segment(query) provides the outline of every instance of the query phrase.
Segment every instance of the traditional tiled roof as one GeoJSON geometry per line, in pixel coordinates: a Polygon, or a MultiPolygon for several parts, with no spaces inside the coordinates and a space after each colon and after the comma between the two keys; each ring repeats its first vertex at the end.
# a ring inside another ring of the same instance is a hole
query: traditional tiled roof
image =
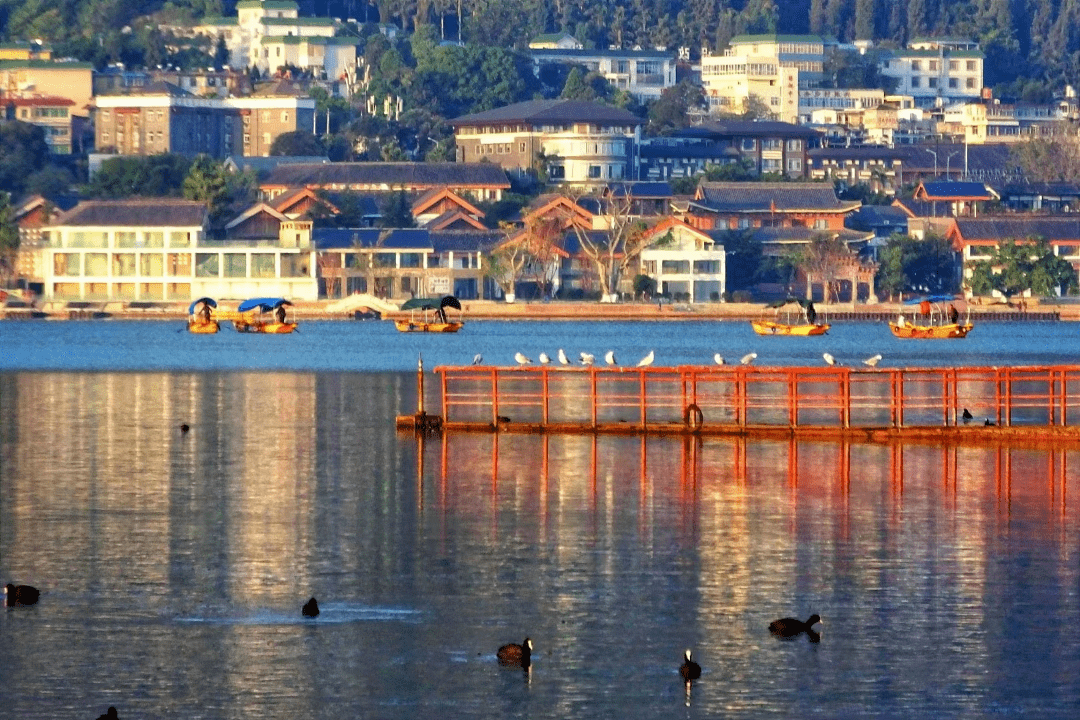
{"type": "Polygon", "coordinates": [[[1003,143],[967,145],[960,144],[918,145],[904,145],[893,148],[903,163],[905,173],[929,174],[934,172],[943,173],[948,169],[953,172],[966,166],[970,173],[1012,174],[1017,165],[1009,146],[1003,143]]]}
{"type": "Polygon", "coordinates": [[[585,122],[611,125],[630,126],[640,125],[644,122],[638,117],[628,111],[594,102],[579,100],[555,99],[553,100],[535,100],[518,103],[491,110],[459,117],[450,121],[453,126],[481,125],[488,124],[516,122],[537,123],[562,123],[585,122]]]}
{"type": "Polygon", "coordinates": [[[744,137],[798,137],[807,138],[820,136],[820,132],[812,128],[779,121],[714,120],[681,130],[678,134],[682,136],[693,137],[729,136],[744,137]]]}
{"type": "Polygon", "coordinates": [[[864,205],[847,218],[848,226],[856,230],[873,231],[879,229],[886,229],[898,231],[906,231],[907,227],[908,213],[899,207],[890,205],[864,205]]]}
{"type": "Polygon", "coordinates": [[[945,203],[935,207],[935,203],[908,197],[894,199],[892,205],[902,210],[910,217],[951,216],[952,212],[951,204],[945,203]]]}
{"type": "Polygon", "coordinates": [[[966,242],[983,241],[1018,240],[1036,238],[1041,238],[1051,241],[1080,242],[1080,217],[1071,215],[1065,216],[1031,216],[1007,215],[978,218],[956,218],[955,224],[961,238],[966,242]]]}
{"type": "Polygon", "coordinates": [[[57,226],[134,227],[203,227],[207,218],[207,207],[205,203],[171,198],[143,198],[123,200],[90,200],[81,202],[71,210],[60,216],[53,224],[57,226]]]}
{"type": "Polygon", "coordinates": [[[451,230],[431,230],[429,234],[429,238],[436,252],[487,252],[495,248],[506,237],[503,232],[496,230],[470,231],[451,230]]]}
{"type": "Polygon", "coordinates": [[[437,230],[450,229],[456,226],[465,225],[477,230],[486,229],[484,225],[478,220],[472,216],[460,210],[449,210],[423,224],[425,228],[431,230],[437,230]]]}
{"type": "Polygon", "coordinates": [[[275,187],[380,186],[388,189],[445,186],[452,188],[509,188],[510,184],[505,171],[494,163],[461,163],[350,162],[346,163],[311,164],[292,164],[276,166],[261,184],[265,187],[275,187]]]}
{"type": "Polygon", "coordinates": [[[255,171],[261,178],[278,166],[292,164],[302,164],[309,165],[330,163],[329,158],[317,156],[271,156],[267,157],[251,156],[229,156],[225,163],[241,171],[250,169],[255,171]]]}
{"type": "Polygon", "coordinates": [[[699,199],[694,202],[696,207],[719,213],[741,213],[786,212],[808,210],[818,212],[847,212],[860,206],[859,202],[841,201],[837,198],[833,186],[829,184],[734,182],[704,182],[699,185],[699,199]]]}
{"type": "Polygon", "coordinates": [[[931,201],[938,200],[968,200],[975,199],[988,200],[995,196],[983,183],[975,182],[940,181],[928,181],[920,184],[914,195],[915,199],[923,199],[931,201]]]}

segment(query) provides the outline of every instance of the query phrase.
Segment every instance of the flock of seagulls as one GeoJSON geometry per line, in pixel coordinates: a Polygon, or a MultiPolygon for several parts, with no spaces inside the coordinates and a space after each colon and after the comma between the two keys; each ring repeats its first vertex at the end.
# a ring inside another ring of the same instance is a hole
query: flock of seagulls
{"type": "MultiPolygon", "coordinates": [[[[554,365],[569,366],[573,364],[563,349],[559,347],[554,361],[546,352],[539,353],[538,360],[541,365],[554,365]]],[[[656,357],[654,349],[650,351],[636,363],[635,367],[647,367],[653,365],[656,357]]],[[[578,354],[580,366],[593,366],[596,361],[595,355],[582,351],[578,354]]],[[[518,366],[525,366],[533,364],[533,360],[522,352],[516,352],[513,357],[518,366]]],[[[864,365],[875,369],[884,356],[879,353],[860,361],[864,365]]],[[[604,363],[610,367],[617,367],[619,363],[613,350],[608,350],[603,357],[604,363]]],[[[842,367],[843,363],[838,360],[829,352],[824,352],[822,356],[825,363],[832,367],[842,367]]],[[[759,355],[755,352],[751,352],[742,356],[739,360],[739,364],[746,366],[751,365],[759,355]]],[[[725,358],[719,353],[715,353],[712,360],[716,365],[723,366],[729,364],[725,358]]],[[[483,365],[483,355],[477,352],[472,361],[473,366],[483,365]]]]}

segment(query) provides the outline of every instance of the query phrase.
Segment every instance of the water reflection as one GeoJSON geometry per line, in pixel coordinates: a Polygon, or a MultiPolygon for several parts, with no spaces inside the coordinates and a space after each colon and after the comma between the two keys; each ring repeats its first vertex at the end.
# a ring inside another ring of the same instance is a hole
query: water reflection
{"type": "Polygon", "coordinates": [[[492,434],[396,435],[392,417],[415,406],[412,375],[329,373],[0,374],[0,577],[41,587],[40,605],[0,614],[0,634],[21,652],[6,657],[0,691],[13,717],[76,716],[88,707],[117,705],[121,717],[441,716],[658,717],[691,700],[672,659],[691,646],[704,674],[693,686],[692,711],[710,717],[792,717],[811,707],[824,714],[979,716],[1001,711],[1069,718],[1080,697],[1080,641],[1070,630],[1080,610],[1076,497],[1080,463],[1076,449],[854,444],[810,441],[492,434]],[[776,641],[766,630],[772,618],[822,615],[820,643],[776,641]],[[494,648],[528,635],[537,646],[527,681],[498,669],[494,648]],[[299,606],[313,594],[320,599],[320,618],[303,620],[299,606]]]}

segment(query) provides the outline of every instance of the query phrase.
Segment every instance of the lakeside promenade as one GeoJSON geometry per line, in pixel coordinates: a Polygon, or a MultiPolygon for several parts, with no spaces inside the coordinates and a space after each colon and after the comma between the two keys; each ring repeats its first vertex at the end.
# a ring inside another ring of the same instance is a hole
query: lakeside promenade
{"type": "MultiPolygon", "coordinates": [[[[594,301],[522,301],[464,300],[462,304],[464,320],[619,320],[664,321],[717,319],[748,320],[771,316],[773,312],[763,303],[674,303],[636,302],[602,303],[594,301]]],[[[10,298],[5,306],[0,307],[0,319],[181,319],[187,316],[188,303],[59,302],[41,300],[32,306],[10,298]]],[[[1024,309],[1016,305],[966,303],[959,300],[954,303],[962,315],[969,313],[977,321],[1080,321],[1080,303],[1037,302],[1029,301],[1024,309]]],[[[860,303],[815,303],[820,316],[831,321],[887,321],[902,313],[910,317],[917,313],[917,307],[900,303],[860,303]]],[[[298,320],[354,320],[363,307],[346,299],[295,302],[290,311],[298,320]]],[[[383,312],[382,319],[408,318],[408,311],[383,312]]]]}

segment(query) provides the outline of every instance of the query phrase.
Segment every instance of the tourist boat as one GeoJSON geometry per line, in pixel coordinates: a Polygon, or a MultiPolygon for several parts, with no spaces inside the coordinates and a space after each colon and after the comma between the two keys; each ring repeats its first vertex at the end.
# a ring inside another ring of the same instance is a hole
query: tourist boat
{"type": "Polygon", "coordinates": [[[406,319],[398,319],[394,321],[396,329],[401,332],[451,333],[459,331],[463,326],[463,320],[450,320],[446,314],[446,308],[454,308],[461,312],[461,304],[455,296],[445,296],[441,300],[434,298],[414,298],[407,301],[402,305],[401,310],[410,310],[410,317],[406,319]]]}
{"type": "Polygon", "coordinates": [[[189,306],[188,332],[195,334],[213,334],[219,332],[220,324],[214,316],[211,309],[218,307],[216,301],[211,298],[203,297],[192,302],[189,306]],[[198,316],[196,312],[196,308],[201,305],[198,316]]]}
{"type": "Polygon", "coordinates": [[[830,327],[828,323],[818,322],[818,317],[812,301],[793,298],[786,299],[769,304],[767,308],[772,308],[776,311],[774,319],[765,319],[751,320],[752,329],[759,335],[808,336],[817,336],[826,334],[830,327]]]}
{"type": "Polygon", "coordinates": [[[895,337],[907,339],[957,339],[966,337],[973,327],[969,316],[961,323],[959,314],[951,303],[954,298],[950,296],[933,296],[909,300],[904,304],[921,306],[917,317],[925,319],[918,322],[909,321],[902,313],[896,322],[889,322],[890,329],[895,337]],[[949,303],[948,308],[944,307],[945,302],[949,303]]]}
{"type": "Polygon", "coordinates": [[[290,301],[282,298],[256,298],[247,300],[241,303],[229,319],[233,321],[234,328],[239,332],[271,334],[285,334],[295,332],[298,323],[293,322],[284,322],[284,307],[293,305],[290,301]],[[274,312],[274,319],[267,319],[264,314],[274,312]]]}

